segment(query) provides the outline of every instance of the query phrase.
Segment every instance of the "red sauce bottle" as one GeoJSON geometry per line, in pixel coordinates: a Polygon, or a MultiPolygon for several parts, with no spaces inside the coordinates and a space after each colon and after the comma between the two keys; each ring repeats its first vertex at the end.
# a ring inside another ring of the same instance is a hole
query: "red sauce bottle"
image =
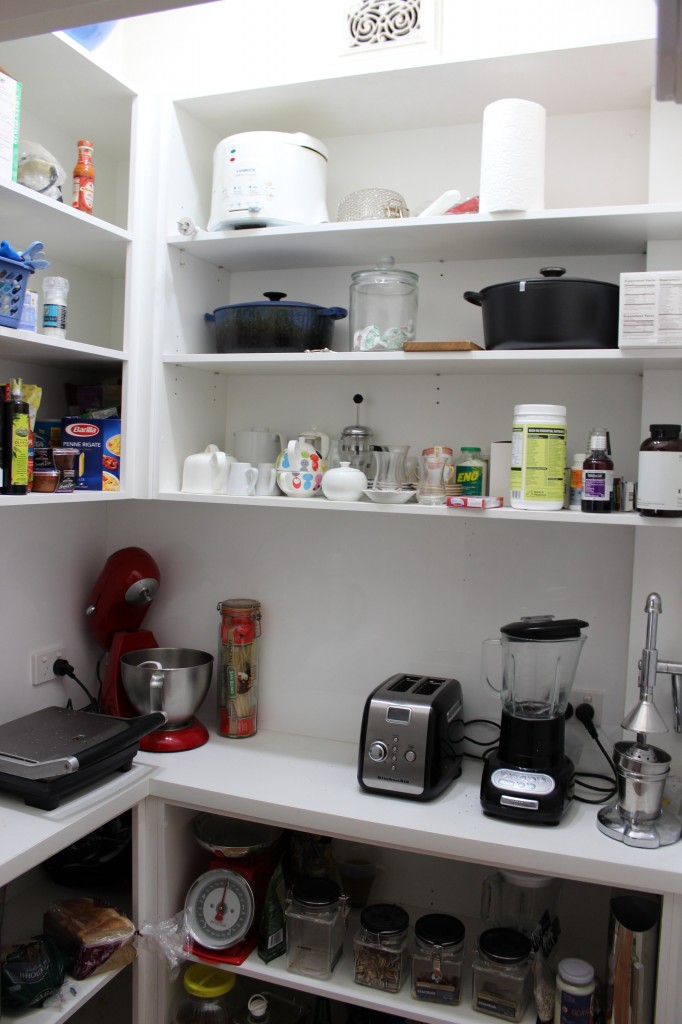
{"type": "Polygon", "coordinates": [[[92,156],[94,149],[93,143],[86,140],[78,140],[78,147],[79,156],[73,172],[73,184],[72,203],[73,207],[87,213],[93,213],[95,172],[92,162],[92,156]]]}

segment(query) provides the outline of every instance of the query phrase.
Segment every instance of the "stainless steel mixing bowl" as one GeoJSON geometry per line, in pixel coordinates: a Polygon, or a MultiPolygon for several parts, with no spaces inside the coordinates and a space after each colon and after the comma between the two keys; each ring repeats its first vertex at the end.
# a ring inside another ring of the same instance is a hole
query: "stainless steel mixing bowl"
{"type": "Polygon", "coordinates": [[[141,714],[153,711],[163,711],[167,717],[167,725],[163,728],[183,728],[205,700],[211,682],[214,659],[212,655],[202,651],[182,648],[148,648],[124,654],[121,658],[121,672],[124,689],[132,705],[141,714]]]}

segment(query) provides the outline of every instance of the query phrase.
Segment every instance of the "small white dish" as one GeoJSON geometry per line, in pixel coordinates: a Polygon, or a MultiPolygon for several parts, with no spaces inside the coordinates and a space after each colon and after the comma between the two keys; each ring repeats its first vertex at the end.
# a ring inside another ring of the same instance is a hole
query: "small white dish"
{"type": "Polygon", "coordinates": [[[403,504],[411,500],[416,493],[412,490],[397,489],[393,490],[364,489],[363,493],[375,503],[386,504],[403,504]]]}

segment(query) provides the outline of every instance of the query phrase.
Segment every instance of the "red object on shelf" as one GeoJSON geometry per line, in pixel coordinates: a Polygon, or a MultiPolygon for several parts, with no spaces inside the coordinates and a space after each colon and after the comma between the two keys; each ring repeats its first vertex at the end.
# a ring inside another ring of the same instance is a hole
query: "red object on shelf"
{"type": "Polygon", "coordinates": [[[475,213],[479,212],[479,196],[473,196],[457,204],[445,211],[446,215],[456,214],[475,213]]]}

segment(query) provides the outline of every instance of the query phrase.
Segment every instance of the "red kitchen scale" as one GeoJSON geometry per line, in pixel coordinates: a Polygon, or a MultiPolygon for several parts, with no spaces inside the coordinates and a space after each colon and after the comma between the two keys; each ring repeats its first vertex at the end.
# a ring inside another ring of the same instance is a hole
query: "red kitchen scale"
{"type": "MultiPolygon", "coordinates": [[[[126,653],[160,646],[151,631],[140,628],[160,584],[160,570],[151,555],[140,547],[127,547],[114,552],[107,560],[93,587],[86,612],[92,633],[97,643],[107,651],[107,661],[100,697],[100,709],[103,713],[124,718],[133,718],[139,715],[127,696],[122,679],[120,660],[126,653]]],[[[208,729],[194,716],[187,724],[179,728],[161,727],[143,737],[139,745],[141,749],[150,752],[171,752],[192,749],[208,741],[208,729]]]]}
{"type": "Polygon", "coordinates": [[[272,826],[234,820],[211,814],[201,814],[194,819],[193,830],[198,843],[212,853],[209,869],[198,877],[187,892],[184,916],[185,933],[184,950],[205,962],[241,965],[257,946],[262,912],[267,888],[277,862],[276,849],[283,830],[272,826]]]}

